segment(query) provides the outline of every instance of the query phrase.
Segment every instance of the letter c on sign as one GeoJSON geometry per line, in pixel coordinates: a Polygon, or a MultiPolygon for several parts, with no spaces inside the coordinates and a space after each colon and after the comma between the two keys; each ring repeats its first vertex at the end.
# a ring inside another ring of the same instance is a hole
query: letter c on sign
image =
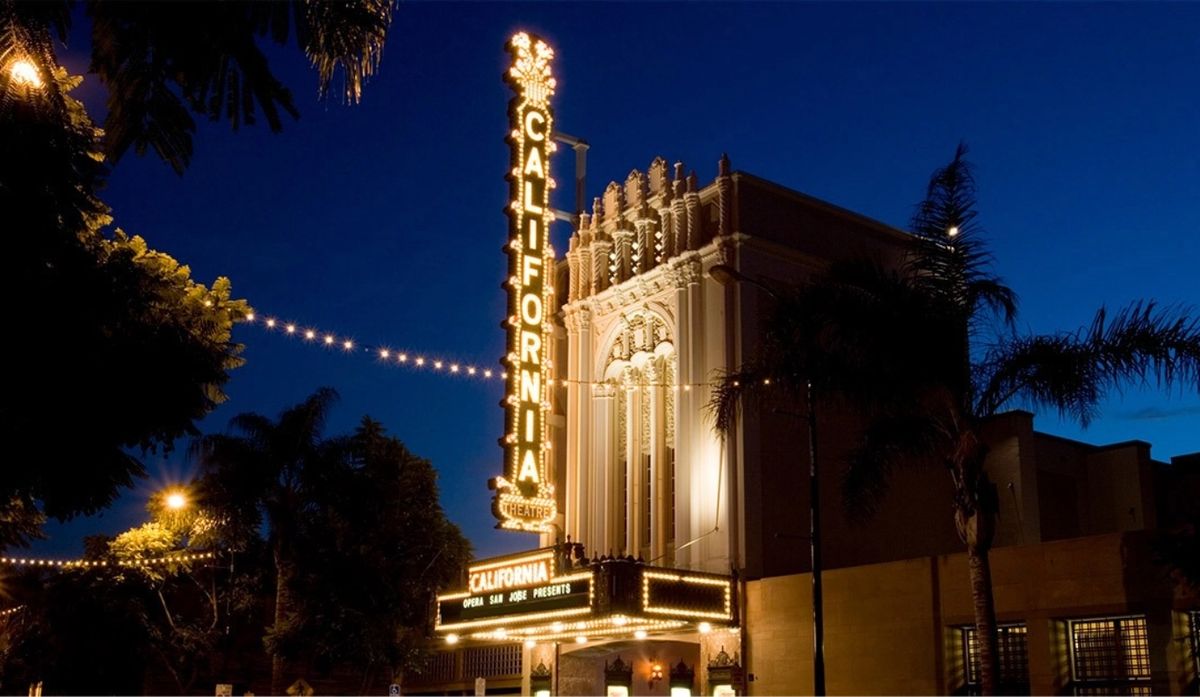
{"type": "Polygon", "coordinates": [[[544,131],[534,130],[534,122],[541,126],[545,125],[545,119],[540,112],[532,110],[526,113],[524,120],[524,129],[527,136],[534,141],[542,141],[545,137],[544,131]]]}

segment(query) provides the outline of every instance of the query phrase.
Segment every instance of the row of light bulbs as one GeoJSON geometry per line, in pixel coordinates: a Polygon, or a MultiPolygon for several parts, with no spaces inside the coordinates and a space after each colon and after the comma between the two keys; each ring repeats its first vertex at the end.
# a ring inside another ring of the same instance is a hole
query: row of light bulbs
{"type": "MultiPolygon", "coordinates": [[[[472,635],[473,638],[482,639],[498,640],[502,641],[510,637],[504,629],[472,635]]],[[[702,622],[697,625],[698,634],[707,634],[713,631],[713,626],[708,622],[702,622]]],[[[642,640],[648,638],[648,632],[644,629],[638,629],[632,633],[633,639],[642,640]]],[[[460,635],[451,633],[445,636],[446,643],[452,645],[457,644],[460,640],[460,635]]],[[[574,637],[574,643],[585,644],[591,639],[587,634],[579,634],[574,637]]],[[[651,624],[676,627],[683,626],[682,622],[655,621],[651,624]]],[[[527,649],[537,647],[538,641],[532,638],[527,638],[522,642],[527,649]]],[[[556,623],[555,632],[560,633],[566,629],[560,623],[556,623]]],[[[612,622],[619,627],[625,624],[620,622],[612,622]]]]}
{"type": "MultiPolygon", "coordinates": [[[[299,338],[308,343],[349,353],[362,353],[374,355],[381,363],[403,366],[418,370],[425,369],[440,374],[457,377],[475,378],[483,380],[507,380],[508,371],[481,368],[473,364],[375,345],[360,345],[352,339],[272,317],[259,317],[254,313],[248,313],[242,318],[242,322],[260,327],[267,331],[281,331],[284,335],[299,338]]],[[[549,382],[550,386],[584,385],[589,386],[612,386],[622,392],[661,387],[675,391],[689,392],[694,388],[708,387],[712,383],[653,383],[631,384],[551,378],[549,382]]]]}
{"type": "Polygon", "coordinates": [[[0,564],[16,566],[67,568],[128,567],[136,567],[210,559],[216,557],[214,552],[175,554],[156,558],[127,560],[119,560],[110,564],[107,560],[62,560],[39,558],[0,557],[0,564]]]}

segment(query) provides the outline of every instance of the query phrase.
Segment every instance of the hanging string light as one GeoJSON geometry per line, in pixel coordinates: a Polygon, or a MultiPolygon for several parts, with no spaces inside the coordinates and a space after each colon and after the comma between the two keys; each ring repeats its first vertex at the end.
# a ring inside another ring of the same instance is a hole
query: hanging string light
{"type": "MultiPolygon", "coordinates": [[[[272,333],[277,332],[289,337],[300,338],[304,343],[355,355],[372,357],[378,364],[397,366],[454,377],[491,382],[502,382],[508,378],[508,371],[486,368],[477,363],[456,360],[440,355],[408,350],[401,350],[377,344],[361,344],[345,336],[308,327],[272,316],[261,316],[249,312],[239,321],[272,333]]],[[[625,383],[617,381],[587,381],[562,378],[550,378],[550,387],[583,386],[604,386],[623,392],[657,388],[686,392],[711,386],[711,382],[685,383],[625,383]]]]}
{"type": "Polygon", "coordinates": [[[171,563],[189,562],[216,558],[216,552],[208,552],[184,553],[176,553],[158,557],[115,561],[76,559],[68,560],[25,557],[0,557],[0,564],[24,567],[64,568],[140,567],[171,563]]]}

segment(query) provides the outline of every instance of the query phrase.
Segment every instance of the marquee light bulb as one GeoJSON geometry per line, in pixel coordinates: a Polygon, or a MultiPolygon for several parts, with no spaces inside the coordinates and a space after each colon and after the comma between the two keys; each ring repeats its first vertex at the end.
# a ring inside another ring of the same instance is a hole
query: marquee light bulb
{"type": "Polygon", "coordinates": [[[698,626],[698,630],[700,634],[706,634],[711,632],[712,628],[711,624],[707,622],[701,622],[698,626]]]}
{"type": "Polygon", "coordinates": [[[577,636],[574,641],[578,644],[582,644],[587,643],[588,640],[586,636],[577,636]]]}
{"type": "Polygon", "coordinates": [[[353,344],[351,340],[347,340],[343,342],[343,348],[347,350],[351,350],[353,348],[353,344]]]}
{"type": "Polygon", "coordinates": [[[455,373],[459,372],[459,366],[456,364],[452,364],[450,367],[450,372],[455,373]]]}
{"type": "Polygon", "coordinates": [[[529,648],[531,649],[537,647],[537,642],[532,639],[527,639],[524,643],[525,648],[529,648]]]}
{"type": "Polygon", "coordinates": [[[426,360],[422,357],[417,357],[415,360],[415,364],[418,366],[423,366],[426,360]]]}
{"type": "Polygon", "coordinates": [[[439,360],[434,362],[434,368],[440,370],[443,366],[443,362],[439,360]]]}
{"type": "Polygon", "coordinates": [[[325,335],[324,339],[324,343],[327,345],[332,345],[334,342],[334,337],[330,335],[325,335]]]}
{"type": "Polygon", "coordinates": [[[408,358],[407,354],[403,353],[399,353],[401,354],[398,354],[398,360],[403,363],[403,362],[407,362],[408,358]]]}
{"type": "Polygon", "coordinates": [[[490,370],[485,370],[484,373],[484,377],[487,378],[491,378],[492,376],[492,371],[490,370]]]}
{"type": "Polygon", "coordinates": [[[245,317],[245,320],[249,322],[253,322],[255,319],[255,315],[251,312],[252,313],[247,313],[245,317]]]}
{"type": "Polygon", "coordinates": [[[459,635],[451,633],[446,636],[445,640],[447,644],[457,644],[459,640],[459,635]]]}
{"type": "Polygon", "coordinates": [[[310,330],[309,330],[305,332],[305,338],[309,340],[310,340],[314,339],[316,335],[314,331],[310,330]]]}
{"type": "Polygon", "coordinates": [[[270,318],[266,320],[266,326],[269,328],[274,328],[276,325],[276,320],[270,318]]]}
{"type": "Polygon", "coordinates": [[[380,353],[380,358],[383,359],[387,359],[389,356],[389,351],[386,349],[381,349],[379,353],[380,353]]]}
{"type": "Polygon", "coordinates": [[[638,630],[634,632],[634,637],[639,640],[644,640],[647,636],[647,632],[644,630],[638,630]]]}

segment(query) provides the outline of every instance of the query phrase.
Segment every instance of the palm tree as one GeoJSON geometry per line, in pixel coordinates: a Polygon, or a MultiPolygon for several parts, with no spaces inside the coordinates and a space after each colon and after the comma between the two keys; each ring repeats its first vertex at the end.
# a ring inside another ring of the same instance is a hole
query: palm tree
{"type": "Polygon", "coordinates": [[[226,512],[224,524],[241,531],[240,538],[250,540],[265,526],[275,569],[275,601],[273,625],[266,638],[272,660],[271,694],[283,694],[283,673],[287,639],[298,623],[292,591],[296,577],[297,545],[303,519],[313,513],[314,489],[328,479],[325,475],[345,461],[348,453],[344,440],[323,440],[322,433],[329,410],[337,398],[336,391],[323,387],[299,404],[284,411],[276,421],[255,413],[242,413],[230,421],[231,433],[201,436],[192,444],[192,453],[199,457],[201,479],[198,487],[207,506],[226,512]]]}
{"type": "Polygon", "coordinates": [[[955,526],[967,551],[984,694],[995,694],[998,671],[997,637],[989,561],[998,506],[997,491],[984,466],[988,452],[979,432],[988,418],[1015,404],[1055,411],[1086,426],[1097,414],[1105,393],[1129,382],[1200,390],[1200,321],[1185,308],[1163,308],[1152,302],[1136,302],[1113,314],[1101,307],[1090,325],[1074,331],[1040,335],[1017,333],[1013,328],[1017,297],[991,270],[991,257],[982,238],[975,208],[975,187],[966,147],[960,144],[951,163],[933,173],[926,196],[913,217],[909,249],[899,262],[858,261],[834,265],[823,278],[804,286],[780,289],[759,356],[720,378],[710,404],[720,433],[733,427],[742,402],[803,404],[809,381],[821,398],[851,403],[864,417],[863,436],[844,464],[843,494],[848,511],[859,516],[871,513],[887,488],[890,473],[901,464],[941,464],[952,479],[955,526]]]}

